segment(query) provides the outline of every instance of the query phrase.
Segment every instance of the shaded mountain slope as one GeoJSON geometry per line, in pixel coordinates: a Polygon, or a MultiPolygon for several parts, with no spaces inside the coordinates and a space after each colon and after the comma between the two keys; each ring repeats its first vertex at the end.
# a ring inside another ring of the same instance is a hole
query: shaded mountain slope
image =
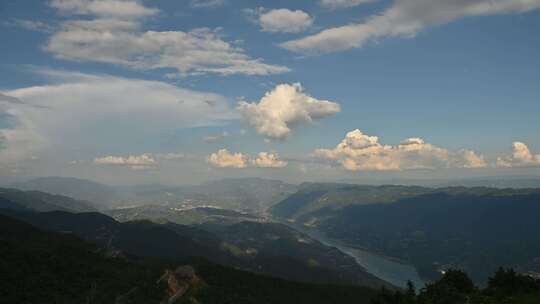
{"type": "Polygon", "coordinates": [[[164,258],[172,260],[197,256],[206,258],[215,262],[269,275],[306,282],[323,283],[333,282],[343,284],[363,284],[376,287],[387,284],[366,273],[363,269],[358,267],[345,271],[319,260],[318,264],[314,265],[306,262],[311,256],[318,258],[332,251],[334,256],[344,261],[344,255],[324,246],[317,247],[310,256],[302,257],[293,255],[290,250],[281,250],[272,254],[257,254],[255,258],[249,255],[240,254],[236,251],[238,247],[219,236],[196,228],[173,224],[158,224],[147,221],[139,221],[120,223],[109,217],[98,213],[84,213],[74,214],[60,211],[43,213],[24,212],[9,210],[0,210],[0,212],[27,222],[43,229],[73,234],[107,248],[112,251],[119,250],[126,253],[145,257],[164,258]]]}
{"type": "Polygon", "coordinates": [[[94,204],[104,208],[114,201],[117,195],[116,191],[111,187],[92,181],[83,179],[68,177],[41,177],[11,185],[15,188],[28,191],[38,191],[70,197],[74,199],[91,202],[94,204]]]}
{"type": "Polygon", "coordinates": [[[167,261],[143,259],[130,256],[117,258],[109,257],[93,244],[85,242],[72,235],[60,234],[40,230],[26,223],[0,214],[0,289],[2,293],[0,303],[70,303],[143,303],[147,304],[158,303],[171,298],[166,292],[167,286],[158,279],[173,266],[187,263],[193,265],[199,283],[190,286],[186,293],[173,303],[233,304],[278,303],[308,303],[313,304],[334,302],[345,303],[368,303],[377,293],[372,289],[361,287],[326,285],[314,285],[291,282],[241,271],[209,263],[201,259],[190,259],[182,261],[167,261]]]}
{"type": "Polygon", "coordinates": [[[340,189],[346,193],[345,198],[336,198],[336,205],[330,195],[337,195],[339,191],[334,189],[322,195],[329,198],[321,204],[320,191],[316,189],[295,194],[276,206],[277,214],[288,216],[299,223],[323,232],[333,238],[343,241],[352,246],[363,248],[413,263],[425,278],[434,279],[439,277],[441,271],[450,268],[458,268],[467,271],[476,282],[485,283],[488,276],[500,266],[513,267],[523,272],[534,271],[527,266],[536,264],[540,257],[540,238],[536,232],[540,231],[540,223],[537,219],[540,212],[540,189],[514,189],[468,188],[461,187],[434,189],[414,187],[407,191],[395,191],[400,187],[371,187],[371,199],[366,199],[366,194],[358,196],[356,203],[342,203],[350,201],[349,197],[363,187],[353,186],[352,190],[340,189]],[[301,212],[294,211],[298,202],[311,207],[302,208],[301,212]],[[280,213],[290,204],[289,212],[280,213]]]}
{"type": "Polygon", "coordinates": [[[166,206],[148,205],[134,207],[109,210],[104,212],[117,220],[122,222],[140,220],[150,220],[159,223],[165,223],[169,222],[184,225],[190,225],[207,223],[226,224],[232,224],[247,220],[257,220],[255,216],[248,214],[226,209],[204,207],[186,208],[178,208],[166,206]]]}
{"type": "Polygon", "coordinates": [[[4,216],[0,215],[0,287],[1,292],[0,303],[85,303],[89,301],[93,303],[112,303],[118,297],[137,287],[132,303],[157,303],[163,294],[155,285],[155,278],[161,271],[162,266],[157,266],[153,263],[147,262],[108,258],[101,254],[94,245],[85,242],[71,235],[59,234],[42,231],[23,222],[4,216]]]}
{"type": "Polygon", "coordinates": [[[5,188],[0,188],[0,208],[7,209],[23,210],[43,212],[46,211],[63,211],[82,212],[95,211],[96,209],[92,203],[85,201],[76,200],[69,197],[59,195],[55,195],[39,191],[23,191],[15,189],[5,188]]]}
{"type": "Polygon", "coordinates": [[[282,224],[274,223],[243,222],[232,225],[222,226],[213,225],[208,229],[225,240],[226,249],[234,255],[241,256],[262,273],[271,273],[283,278],[302,280],[302,276],[307,273],[318,282],[330,283],[343,282],[355,282],[361,285],[374,287],[391,286],[372,275],[356,263],[355,259],[334,248],[325,245],[307,235],[282,224]]]}
{"type": "Polygon", "coordinates": [[[318,210],[325,208],[337,209],[353,205],[360,205],[380,203],[390,203],[403,198],[410,197],[431,192],[433,190],[429,188],[412,186],[396,186],[392,185],[384,186],[376,186],[341,184],[315,183],[305,183],[300,186],[298,191],[272,207],[271,211],[273,215],[282,218],[289,218],[294,219],[318,210]]]}
{"type": "MultiPolygon", "coordinates": [[[[307,276],[317,282],[356,282],[368,286],[379,286],[385,283],[368,273],[356,263],[354,259],[334,248],[322,244],[316,240],[287,226],[275,223],[265,222],[258,218],[242,213],[229,210],[210,208],[198,208],[183,210],[168,207],[145,206],[108,211],[113,216],[119,220],[148,219],[158,223],[172,222],[193,225],[201,230],[210,231],[209,235],[198,235],[203,239],[205,244],[213,244],[216,248],[242,260],[246,268],[265,273],[270,273],[279,277],[303,281],[307,276]]],[[[175,226],[169,223],[170,228],[175,226]]],[[[186,227],[181,225],[175,227],[186,227]]]]}

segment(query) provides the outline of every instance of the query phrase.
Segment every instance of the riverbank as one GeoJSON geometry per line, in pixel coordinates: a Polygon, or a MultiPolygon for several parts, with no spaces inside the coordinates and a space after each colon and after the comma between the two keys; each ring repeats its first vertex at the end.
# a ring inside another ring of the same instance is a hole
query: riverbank
{"type": "Polygon", "coordinates": [[[361,249],[350,246],[338,240],[332,239],[327,237],[318,231],[284,222],[282,223],[304,233],[328,246],[334,247],[346,254],[354,258],[356,262],[368,272],[381,279],[388,282],[397,287],[404,288],[408,281],[412,281],[417,289],[424,287],[426,281],[421,278],[414,266],[400,261],[361,249]]]}

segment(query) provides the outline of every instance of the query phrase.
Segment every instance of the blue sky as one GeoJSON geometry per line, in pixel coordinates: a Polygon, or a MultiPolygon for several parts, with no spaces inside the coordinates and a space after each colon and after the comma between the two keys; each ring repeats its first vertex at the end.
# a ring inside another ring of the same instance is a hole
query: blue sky
{"type": "Polygon", "coordinates": [[[200,0],[196,1],[64,0],[39,1],[25,0],[0,3],[0,109],[0,176],[19,178],[46,175],[80,176],[115,183],[148,182],[188,183],[229,176],[259,176],[301,180],[348,178],[367,175],[430,177],[512,174],[538,175],[540,163],[540,57],[540,0],[515,0],[433,1],[421,0],[381,1],[337,0],[313,1],[268,1],[200,0]]]}

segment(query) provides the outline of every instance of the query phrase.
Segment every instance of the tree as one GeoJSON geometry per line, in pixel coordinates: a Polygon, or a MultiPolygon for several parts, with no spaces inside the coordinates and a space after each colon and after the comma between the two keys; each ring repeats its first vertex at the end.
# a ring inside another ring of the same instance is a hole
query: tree
{"type": "Polygon", "coordinates": [[[431,284],[427,284],[418,297],[419,303],[424,304],[455,304],[466,303],[471,293],[475,292],[476,288],[474,284],[467,274],[462,271],[449,269],[439,281],[431,284]]]}
{"type": "Polygon", "coordinates": [[[488,287],[486,291],[487,294],[491,294],[499,296],[509,296],[517,294],[528,293],[539,291],[540,287],[537,281],[531,277],[523,275],[516,273],[512,268],[506,269],[500,267],[495,273],[493,277],[489,278],[488,283],[488,287]]]}
{"type": "Polygon", "coordinates": [[[408,282],[407,280],[407,287],[405,293],[404,299],[404,303],[408,304],[412,304],[416,303],[416,289],[413,282],[409,280],[408,282]]]}

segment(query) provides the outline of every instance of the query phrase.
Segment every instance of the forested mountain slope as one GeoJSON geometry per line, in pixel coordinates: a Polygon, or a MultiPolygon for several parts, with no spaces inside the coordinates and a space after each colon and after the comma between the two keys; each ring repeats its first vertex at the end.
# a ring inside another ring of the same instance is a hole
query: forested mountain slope
{"type": "Polygon", "coordinates": [[[540,189],[450,188],[432,189],[428,188],[393,186],[378,187],[366,186],[342,186],[325,189],[301,190],[274,207],[274,215],[290,217],[299,223],[326,233],[330,237],[341,240],[350,245],[360,247],[409,262],[416,266],[423,277],[436,280],[444,269],[457,268],[466,270],[476,282],[485,283],[488,276],[500,266],[514,267],[523,272],[534,271],[540,256],[540,223],[537,218],[540,213],[540,189]]]}

